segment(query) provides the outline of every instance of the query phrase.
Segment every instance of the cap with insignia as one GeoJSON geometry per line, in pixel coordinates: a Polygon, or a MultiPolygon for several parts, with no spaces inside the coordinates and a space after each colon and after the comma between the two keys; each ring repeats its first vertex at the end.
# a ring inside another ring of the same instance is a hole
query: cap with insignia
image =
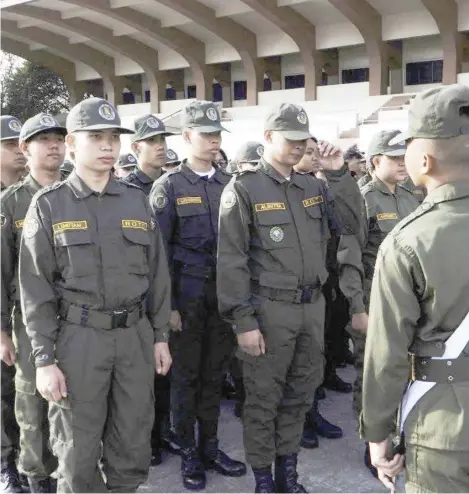
{"type": "Polygon", "coordinates": [[[154,136],[159,135],[169,136],[174,134],[166,129],[164,122],[160,119],[150,114],[137,118],[135,121],[135,134],[131,138],[132,142],[144,140],[150,138],[154,136]]]}
{"type": "Polygon", "coordinates": [[[23,125],[21,129],[19,140],[26,141],[40,133],[54,131],[61,134],[65,136],[67,132],[66,128],[59,124],[55,117],[46,113],[40,113],[27,120],[23,125]]]}
{"type": "Polygon", "coordinates": [[[10,115],[2,115],[1,118],[1,132],[0,139],[1,141],[19,139],[22,126],[21,122],[15,117],[10,115]]]}
{"type": "Polygon", "coordinates": [[[116,162],[116,167],[119,168],[132,168],[136,166],[137,165],[137,161],[133,154],[129,153],[125,153],[120,155],[117,164],[116,162]]]}
{"type": "Polygon", "coordinates": [[[469,87],[457,84],[430,89],[418,94],[413,100],[410,105],[408,115],[408,129],[394,138],[392,142],[404,142],[414,138],[431,139],[446,139],[469,134],[469,87]]]}
{"type": "Polygon", "coordinates": [[[106,100],[101,98],[94,97],[83,100],[72,108],[67,118],[66,126],[69,134],[78,131],[87,131],[113,129],[117,130],[122,134],[134,134],[133,130],[122,127],[120,118],[114,106],[106,100]]]}
{"type": "Polygon", "coordinates": [[[368,156],[371,157],[379,155],[383,155],[391,157],[405,156],[406,148],[404,144],[398,142],[398,143],[391,145],[390,142],[393,139],[400,133],[398,130],[383,130],[385,131],[380,131],[374,134],[372,138],[368,147],[368,156]]]}
{"type": "Polygon", "coordinates": [[[236,154],[234,162],[239,163],[258,163],[262,156],[264,151],[264,147],[261,143],[253,141],[248,141],[239,148],[236,154]]]}
{"type": "Polygon", "coordinates": [[[168,149],[166,153],[166,163],[168,164],[175,163],[179,163],[180,161],[180,160],[177,154],[174,150],[170,149],[168,149]]]}
{"type": "Polygon", "coordinates": [[[60,168],[64,171],[70,173],[74,170],[74,166],[72,162],[69,160],[64,160],[60,168]]]}
{"type": "Polygon", "coordinates": [[[307,114],[303,108],[294,104],[284,103],[273,108],[266,118],[264,128],[266,130],[279,132],[282,136],[289,140],[305,140],[312,137],[309,128],[309,122],[307,114]]]}
{"type": "Polygon", "coordinates": [[[200,100],[196,100],[182,109],[180,123],[181,128],[197,128],[198,131],[202,133],[209,133],[223,131],[229,131],[221,125],[221,119],[219,109],[213,102],[200,100]]]}

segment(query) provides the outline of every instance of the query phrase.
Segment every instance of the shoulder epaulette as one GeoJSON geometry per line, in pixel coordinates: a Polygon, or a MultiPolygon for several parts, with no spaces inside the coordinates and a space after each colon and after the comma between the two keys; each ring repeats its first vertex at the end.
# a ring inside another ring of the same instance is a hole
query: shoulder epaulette
{"type": "Polygon", "coordinates": [[[363,196],[369,192],[371,191],[375,191],[377,190],[373,182],[371,182],[373,181],[369,182],[362,187],[361,186],[360,191],[363,196]]]}
{"type": "Polygon", "coordinates": [[[236,178],[238,178],[246,175],[253,174],[257,173],[258,169],[259,168],[254,168],[252,169],[246,169],[242,170],[232,175],[236,178]]]}
{"type": "Polygon", "coordinates": [[[409,224],[429,211],[434,207],[434,203],[431,201],[425,201],[418,207],[409,215],[399,222],[393,229],[393,233],[397,233],[401,231],[405,227],[409,224]]]}
{"type": "Polygon", "coordinates": [[[31,206],[35,205],[39,199],[41,197],[49,193],[58,189],[63,186],[66,182],[55,182],[54,184],[45,186],[35,193],[31,202],[31,206]]]}
{"type": "Polygon", "coordinates": [[[122,178],[118,178],[117,181],[117,182],[126,186],[130,188],[134,188],[142,191],[143,192],[142,188],[139,186],[130,182],[129,182],[122,178]]]}
{"type": "Polygon", "coordinates": [[[1,197],[2,201],[5,200],[10,197],[18,190],[23,186],[23,181],[19,181],[9,186],[1,192],[1,197]]]}

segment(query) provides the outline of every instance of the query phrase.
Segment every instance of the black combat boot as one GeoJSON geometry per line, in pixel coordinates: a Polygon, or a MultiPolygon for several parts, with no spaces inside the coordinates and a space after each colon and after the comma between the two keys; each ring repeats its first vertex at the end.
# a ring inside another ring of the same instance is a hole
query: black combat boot
{"type": "Polygon", "coordinates": [[[274,480],[273,481],[271,466],[263,468],[257,469],[253,468],[253,472],[255,479],[256,484],[255,489],[255,493],[275,493],[276,491],[274,480]]]}
{"type": "Polygon", "coordinates": [[[300,484],[298,483],[297,464],[297,453],[292,453],[284,456],[277,456],[275,463],[275,476],[276,492],[281,493],[307,493],[306,489],[300,484]]]}
{"type": "Polygon", "coordinates": [[[301,442],[301,447],[308,449],[314,449],[319,447],[319,443],[318,438],[314,430],[311,426],[307,419],[305,420],[304,425],[301,442]]]}
{"type": "Polygon", "coordinates": [[[32,477],[28,477],[28,482],[31,494],[36,493],[40,494],[43,493],[50,493],[54,492],[51,482],[50,478],[43,479],[39,479],[32,477]]]}
{"type": "Polygon", "coordinates": [[[10,458],[12,459],[2,460],[1,466],[0,479],[0,483],[1,491],[5,493],[23,493],[18,472],[14,458],[10,458]]]}
{"type": "Polygon", "coordinates": [[[181,465],[181,471],[184,487],[189,490],[204,490],[206,483],[206,478],[204,466],[201,460],[198,452],[195,447],[190,447],[179,450],[182,458],[181,465]]]}
{"type": "Polygon", "coordinates": [[[213,470],[225,476],[234,477],[239,477],[245,475],[247,471],[246,466],[244,463],[232,459],[226,454],[218,448],[218,441],[215,437],[211,439],[201,439],[200,444],[200,454],[205,468],[213,470]]]}
{"type": "Polygon", "coordinates": [[[306,415],[306,421],[312,430],[318,435],[325,438],[332,439],[340,438],[343,436],[343,432],[341,428],[328,422],[318,411],[318,403],[316,398],[310,411],[306,415]]]}
{"type": "Polygon", "coordinates": [[[351,384],[344,381],[334,372],[328,375],[325,379],[323,383],[323,387],[341,393],[348,394],[352,392],[353,388],[351,384]]]}

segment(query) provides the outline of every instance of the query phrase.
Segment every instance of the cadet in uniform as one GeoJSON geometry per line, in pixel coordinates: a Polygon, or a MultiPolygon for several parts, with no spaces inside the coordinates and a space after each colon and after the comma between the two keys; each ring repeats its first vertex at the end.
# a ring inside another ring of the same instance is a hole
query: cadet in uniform
{"type": "Polygon", "coordinates": [[[167,172],[177,167],[181,162],[181,161],[175,151],[171,149],[167,149],[166,154],[166,162],[163,168],[163,171],[167,172]]]}
{"type": "Polygon", "coordinates": [[[247,169],[251,169],[258,165],[261,158],[264,152],[264,147],[262,143],[254,141],[248,141],[238,148],[237,152],[233,161],[235,168],[230,172],[232,173],[239,172],[247,169]]]}
{"type": "Polygon", "coordinates": [[[122,155],[121,153],[117,162],[114,167],[114,175],[119,178],[125,178],[129,176],[133,172],[137,165],[137,161],[134,155],[130,153],[123,153],[122,155]]]}
{"type": "Polygon", "coordinates": [[[2,196],[1,204],[5,220],[1,238],[2,246],[1,254],[2,278],[1,290],[2,302],[2,312],[8,308],[13,308],[12,317],[13,336],[17,354],[15,385],[16,390],[15,411],[20,430],[20,452],[18,466],[21,473],[27,476],[31,492],[51,492],[50,475],[57,469],[57,462],[49,447],[48,403],[36,390],[36,374],[34,365],[30,360],[31,344],[23,324],[20,303],[20,289],[18,285],[19,257],[20,246],[25,216],[34,195],[43,187],[61,181],[60,167],[65,155],[65,140],[66,130],[51,115],[40,113],[26,121],[22,128],[20,136],[20,148],[28,160],[30,173],[23,181],[9,188],[2,196]]]}
{"type": "Polygon", "coordinates": [[[52,447],[59,461],[58,492],[102,492],[106,490],[132,492],[146,479],[150,463],[150,434],[153,421],[153,386],[155,363],[158,373],[166,374],[171,362],[167,343],[170,312],[170,284],[162,241],[145,196],[141,189],[113,178],[110,172],[118,157],[120,148],[120,134],[133,132],[123,128],[114,107],[104,99],[90,97],[76,105],[68,114],[66,142],[76,168],[66,181],[44,188],[34,196],[24,222],[20,253],[20,286],[23,317],[32,345],[32,358],[36,367],[37,390],[50,402],[49,415],[52,447]],[[98,464],[101,458],[106,481],[105,486],[98,464]]]}
{"type": "MultiPolygon", "coordinates": [[[[243,416],[245,449],[248,461],[252,466],[256,482],[256,492],[306,492],[297,479],[297,458],[305,415],[312,406],[314,391],[322,382],[324,363],[324,300],[321,288],[327,279],[326,250],[331,228],[338,229],[330,222],[333,205],[323,182],[306,175],[293,172],[293,168],[303,156],[307,139],[311,137],[306,112],[296,105],[282,104],[268,115],[265,125],[265,151],[258,167],[236,174],[224,192],[221,201],[218,271],[224,274],[217,279],[220,313],[231,323],[240,347],[238,354],[243,364],[243,376],[246,394],[243,416]],[[270,465],[275,460],[275,486],[270,465]]],[[[324,142],[321,146],[321,163],[324,168],[341,168],[344,160],[340,151],[324,142]]]]}
{"type": "Polygon", "coordinates": [[[345,162],[353,178],[358,181],[365,175],[366,171],[366,163],[364,155],[358,148],[356,144],[346,150],[344,156],[345,162]]]}
{"type": "Polygon", "coordinates": [[[206,483],[205,468],[209,468],[228,476],[240,476],[246,473],[245,464],[231,459],[219,449],[217,435],[220,403],[224,371],[234,348],[234,339],[230,326],[221,319],[218,313],[216,291],[216,261],[218,230],[218,216],[221,193],[230,178],[229,174],[213,166],[213,161],[220,148],[222,127],[217,106],[208,101],[196,101],[182,109],[181,124],[184,139],[188,149],[188,158],[177,168],[155,182],[149,199],[165,240],[173,282],[172,317],[173,327],[180,330],[172,333],[170,343],[174,361],[171,377],[171,406],[173,423],[181,451],[182,459],[181,470],[184,484],[187,489],[203,489],[206,483]],[[199,438],[197,450],[195,435],[195,423],[198,422],[199,438]]]}
{"type": "Polygon", "coordinates": [[[174,134],[166,130],[164,123],[158,118],[150,114],[139,118],[135,122],[135,134],[131,136],[132,144],[132,149],[137,157],[138,164],[134,171],[125,179],[127,182],[139,186],[145,193],[148,197],[154,181],[162,175],[164,167],[166,163],[166,137],[174,134]]]}
{"type": "MultiPolygon", "coordinates": [[[[19,446],[19,431],[14,412],[14,405],[15,395],[14,380],[16,356],[16,350],[11,338],[10,311],[11,307],[4,304],[2,296],[1,341],[0,340],[1,373],[1,467],[0,474],[2,492],[22,492],[16,464],[16,458],[19,446]]],[[[17,181],[24,169],[26,160],[18,145],[21,126],[21,122],[13,116],[6,115],[0,117],[1,126],[0,131],[1,187],[2,191],[17,181]]],[[[0,218],[1,222],[2,236],[7,225],[5,216],[2,211],[0,218]]]]}
{"type": "Polygon", "coordinates": [[[410,105],[408,119],[409,129],[395,140],[407,140],[406,163],[409,174],[416,186],[423,186],[429,193],[420,207],[395,227],[382,244],[379,252],[373,281],[365,362],[361,435],[370,445],[372,463],[378,468],[380,479],[392,489],[392,479],[403,466],[403,457],[397,454],[391,461],[386,458],[388,436],[393,429],[395,414],[410,375],[409,353],[412,357],[412,384],[406,394],[401,411],[401,425],[404,421],[405,443],[406,492],[469,492],[469,299],[469,265],[467,261],[467,247],[469,243],[469,88],[460,84],[428,90],[417,95],[410,105]]]}
{"type": "MultiPolygon", "coordinates": [[[[355,364],[357,372],[354,388],[354,409],[358,417],[361,411],[362,397],[363,362],[368,321],[368,313],[371,285],[378,248],[388,233],[403,219],[415,210],[419,204],[413,194],[399,184],[408,178],[404,163],[405,146],[397,144],[391,145],[390,141],[400,132],[390,130],[376,133],[369,144],[368,155],[374,170],[373,180],[362,188],[361,192],[365,202],[367,222],[367,239],[362,255],[363,271],[363,305],[358,309],[352,310],[351,334],[354,342],[355,364]]],[[[364,461],[374,476],[376,472],[370,464],[368,444],[366,445],[364,461]]],[[[362,290],[356,285],[357,292],[362,290]]]]}

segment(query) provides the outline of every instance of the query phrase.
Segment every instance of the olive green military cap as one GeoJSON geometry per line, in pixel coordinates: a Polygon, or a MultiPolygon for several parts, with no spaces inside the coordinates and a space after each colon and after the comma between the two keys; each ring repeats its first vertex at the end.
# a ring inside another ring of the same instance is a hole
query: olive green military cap
{"type": "Polygon", "coordinates": [[[208,133],[222,131],[229,131],[221,125],[221,118],[219,108],[213,102],[200,100],[196,100],[182,109],[180,123],[181,128],[197,128],[198,131],[202,133],[208,133]]]}
{"type": "Polygon", "coordinates": [[[59,124],[59,122],[53,116],[46,113],[40,113],[27,120],[23,125],[21,129],[19,140],[26,141],[40,133],[54,131],[61,134],[65,136],[67,132],[66,128],[59,124]]]}
{"type": "Polygon", "coordinates": [[[264,152],[264,147],[261,143],[253,141],[248,141],[241,146],[238,150],[235,156],[235,163],[258,163],[262,156],[264,152]]]}
{"type": "Polygon", "coordinates": [[[400,130],[383,130],[385,131],[380,131],[374,134],[368,147],[368,156],[371,157],[379,155],[383,155],[387,156],[392,157],[404,156],[406,151],[406,146],[402,143],[399,142],[393,145],[390,144],[390,141],[400,134],[400,130]]]}
{"type": "Polygon", "coordinates": [[[133,130],[122,127],[120,118],[114,106],[105,99],[93,97],[83,100],[72,108],[67,118],[66,125],[68,133],[72,133],[78,131],[87,131],[113,129],[117,130],[122,134],[134,134],[133,130]]]}
{"type": "Polygon", "coordinates": [[[160,119],[150,114],[137,118],[135,121],[135,134],[131,138],[132,142],[135,142],[147,139],[157,135],[169,136],[174,134],[166,129],[164,122],[160,119]]]}
{"type": "Polygon", "coordinates": [[[469,134],[469,87],[457,84],[427,90],[418,94],[410,104],[408,116],[408,128],[405,132],[401,133],[393,139],[393,142],[404,142],[414,138],[433,139],[446,139],[469,134]]]}
{"type": "Polygon", "coordinates": [[[0,141],[8,140],[12,140],[19,139],[20,134],[22,126],[21,122],[15,117],[10,115],[2,115],[1,118],[1,130],[0,141]]]}
{"type": "Polygon", "coordinates": [[[170,149],[168,149],[166,153],[166,162],[167,164],[176,163],[180,163],[180,160],[177,154],[174,150],[170,149]]]}
{"type": "Polygon", "coordinates": [[[118,161],[115,166],[118,168],[132,168],[136,166],[137,165],[137,161],[134,155],[130,153],[122,153],[124,154],[120,154],[118,161]]]}
{"type": "Polygon", "coordinates": [[[273,108],[266,118],[264,128],[266,130],[279,132],[284,137],[289,140],[305,140],[312,137],[309,128],[309,122],[307,114],[303,108],[294,104],[284,103],[273,108]]]}

